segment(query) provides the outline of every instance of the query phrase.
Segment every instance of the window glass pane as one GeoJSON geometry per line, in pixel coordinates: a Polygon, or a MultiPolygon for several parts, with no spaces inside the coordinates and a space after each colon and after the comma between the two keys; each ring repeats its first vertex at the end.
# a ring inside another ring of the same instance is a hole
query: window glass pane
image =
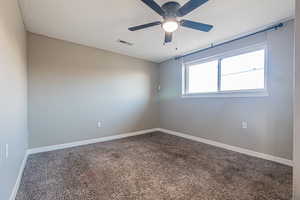
{"type": "Polygon", "coordinates": [[[258,89],[263,89],[265,81],[264,78],[265,53],[265,50],[264,50],[257,51],[240,55],[223,59],[221,61],[221,91],[241,90],[258,89]]]}
{"type": "Polygon", "coordinates": [[[198,93],[217,92],[218,90],[218,61],[216,60],[214,61],[201,64],[192,65],[188,67],[188,83],[189,87],[188,89],[188,93],[198,93]]]}

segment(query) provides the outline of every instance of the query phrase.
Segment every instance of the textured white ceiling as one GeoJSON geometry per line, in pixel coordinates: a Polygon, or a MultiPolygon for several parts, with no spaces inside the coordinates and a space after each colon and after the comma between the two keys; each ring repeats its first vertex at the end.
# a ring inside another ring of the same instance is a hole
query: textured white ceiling
{"type": "MultiPolygon", "coordinates": [[[[185,28],[181,28],[174,33],[172,44],[163,45],[164,33],[160,26],[153,27],[148,29],[134,32],[128,31],[128,27],[159,20],[161,20],[160,16],[145,5],[139,0],[20,0],[22,10],[27,31],[51,37],[111,51],[156,62],[160,62],[177,55],[203,47],[211,43],[227,39],[279,21],[294,16],[294,0],[211,0],[185,17],[184,18],[214,25],[214,29],[210,33],[205,33],[185,28]],[[118,38],[135,44],[132,46],[123,45],[117,42],[118,38]]],[[[157,3],[161,5],[168,0],[156,0],[157,3]]],[[[177,0],[182,5],[189,0],[177,0]]]]}

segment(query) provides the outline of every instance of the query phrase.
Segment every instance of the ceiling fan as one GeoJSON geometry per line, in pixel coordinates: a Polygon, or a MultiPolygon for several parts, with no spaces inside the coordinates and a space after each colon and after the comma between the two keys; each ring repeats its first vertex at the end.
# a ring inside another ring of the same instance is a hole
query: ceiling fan
{"type": "Polygon", "coordinates": [[[179,20],[178,18],[186,15],[202,5],[209,0],[191,0],[182,6],[178,3],[173,1],[168,2],[164,4],[160,7],[154,0],[140,0],[152,9],[161,16],[163,17],[163,21],[158,21],[128,28],[131,31],[135,31],[147,28],[154,26],[161,25],[165,32],[165,39],[164,43],[168,43],[172,41],[172,33],[177,30],[180,26],[206,32],[209,32],[213,27],[212,25],[201,23],[183,19],[179,20]]]}

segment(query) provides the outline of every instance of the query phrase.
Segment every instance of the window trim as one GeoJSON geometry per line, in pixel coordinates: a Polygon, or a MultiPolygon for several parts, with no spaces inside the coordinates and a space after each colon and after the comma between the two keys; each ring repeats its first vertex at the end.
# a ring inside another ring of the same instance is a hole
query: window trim
{"type": "Polygon", "coordinates": [[[216,55],[187,62],[182,63],[182,97],[185,98],[213,97],[264,97],[269,96],[268,91],[268,53],[268,48],[266,43],[261,43],[253,45],[247,47],[233,50],[220,54],[216,54],[216,55]],[[264,75],[264,88],[262,89],[237,90],[225,91],[221,91],[221,60],[227,58],[233,57],[252,52],[262,50],[266,51],[265,52],[264,75]],[[193,65],[198,64],[202,64],[208,62],[213,61],[218,60],[218,92],[196,93],[188,93],[188,72],[189,72],[188,68],[193,65]]]}

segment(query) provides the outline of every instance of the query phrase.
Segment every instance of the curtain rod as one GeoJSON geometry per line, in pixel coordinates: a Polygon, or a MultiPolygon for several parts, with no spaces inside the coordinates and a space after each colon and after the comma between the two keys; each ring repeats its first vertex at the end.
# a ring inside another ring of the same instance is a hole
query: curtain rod
{"type": "Polygon", "coordinates": [[[239,37],[235,39],[230,40],[219,44],[214,45],[212,42],[211,46],[206,48],[202,49],[189,53],[179,56],[175,57],[175,61],[176,60],[201,52],[217,47],[240,40],[257,34],[265,32],[271,30],[277,30],[279,28],[283,27],[283,23],[279,23],[279,24],[272,26],[256,32],[243,36],[239,37]]]}

